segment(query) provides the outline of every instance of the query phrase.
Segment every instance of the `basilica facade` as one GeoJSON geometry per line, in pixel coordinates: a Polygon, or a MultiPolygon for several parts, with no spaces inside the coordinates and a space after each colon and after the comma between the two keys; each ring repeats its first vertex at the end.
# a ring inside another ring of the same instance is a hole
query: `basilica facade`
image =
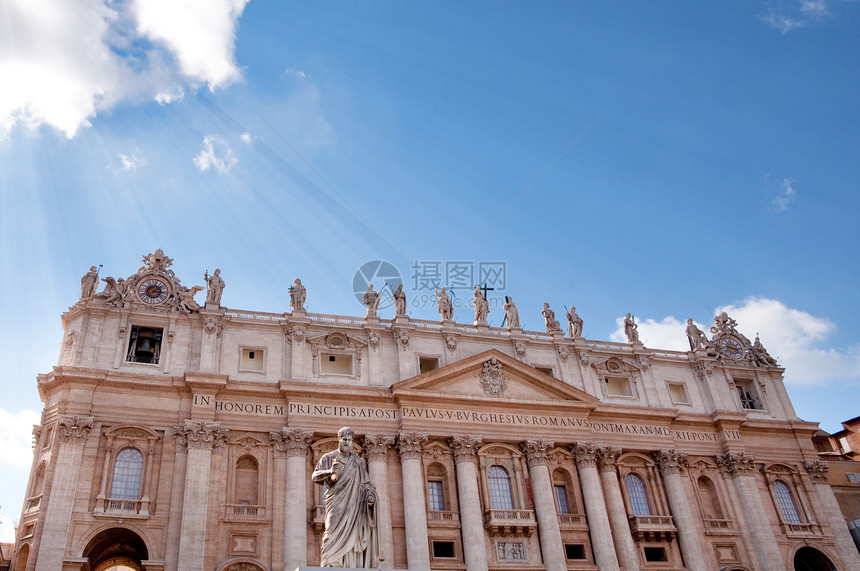
{"type": "Polygon", "coordinates": [[[151,571],[286,571],[319,564],[325,513],[323,488],[310,477],[321,456],[337,448],[339,429],[347,425],[355,431],[354,451],[362,456],[378,496],[374,519],[380,568],[427,570],[712,570],[860,569],[859,557],[811,439],[818,425],[797,418],[783,383],[782,370],[757,341],[749,342],[725,313],[717,316],[709,335],[689,326],[690,352],[644,347],[630,319],[627,344],[581,338],[574,319],[566,336],[545,305],[547,332],[522,331],[512,317],[505,328],[489,327],[476,309],[475,324],[454,323],[441,307],[439,321],[412,320],[398,307],[394,319],[377,317],[378,298],[366,294],[367,316],[353,317],[309,313],[304,309],[305,287],[296,279],[290,312],[266,313],[227,308],[220,304],[224,282],[217,273],[210,278],[205,304],[194,299],[201,288],[186,288],[170,268],[172,260],[159,250],[147,256],[139,271],[123,280],[84,275],[80,300],[62,316],[64,333],[57,366],[37,379],[44,412],[34,431],[34,457],[12,568],[16,571],[104,571],[115,567],[151,571]]]}

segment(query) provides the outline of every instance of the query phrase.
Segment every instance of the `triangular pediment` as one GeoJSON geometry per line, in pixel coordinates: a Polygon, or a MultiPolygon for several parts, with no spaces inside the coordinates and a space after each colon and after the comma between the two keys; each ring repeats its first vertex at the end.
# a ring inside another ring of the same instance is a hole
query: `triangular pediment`
{"type": "Polygon", "coordinates": [[[434,393],[450,397],[483,398],[494,401],[507,400],[519,402],[564,401],[587,403],[597,403],[598,399],[581,390],[571,386],[495,349],[492,349],[391,385],[391,391],[395,395],[434,393]]]}

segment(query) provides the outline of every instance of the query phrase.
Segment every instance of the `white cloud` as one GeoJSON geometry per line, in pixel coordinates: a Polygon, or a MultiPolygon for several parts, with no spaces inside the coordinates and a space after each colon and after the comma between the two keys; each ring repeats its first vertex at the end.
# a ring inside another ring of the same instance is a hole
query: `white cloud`
{"type": "Polygon", "coordinates": [[[111,109],[121,101],[136,102],[151,98],[163,104],[181,99],[184,95],[182,84],[189,80],[207,83],[211,89],[235,81],[240,75],[233,58],[236,25],[247,0],[174,0],[169,3],[163,1],[106,2],[102,0],[6,0],[0,9],[5,31],[0,58],[0,138],[7,137],[16,125],[32,129],[46,123],[71,138],[99,114],[111,109]],[[155,41],[154,45],[144,41],[144,36],[155,41]]]}
{"type": "Polygon", "coordinates": [[[122,165],[122,169],[126,171],[134,170],[146,164],[146,161],[142,158],[138,156],[137,151],[134,151],[131,155],[119,154],[119,157],[122,165]]]}
{"type": "Polygon", "coordinates": [[[771,205],[772,209],[777,212],[783,212],[788,209],[789,204],[796,199],[796,191],[794,190],[792,185],[794,181],[785,177],[779,184],[782,188],[782,193],[772,200],[771,205]]]}
{"type": "MultiPolygon", "coordinates": [[[[749,297],[741,302],[716,308],[715,315],[724,311],[738,322],[738,330],[752,340],[757,334],[770,354],[785,368],[785,380],[790,383],[809,385],[822,384],[832,381],[847,381],[860,382],[860,346],[839,348],[827,346],[827,339],[836,331],[836,326],[828,319],[814,316],[801,310],[791,308],[777,300],[755,297],[749,297]]],[[[689,347],[685,332],[685,322],[670,316],[661,320],[647,319],[638,322],[640,338],[646,346],[651,348],[687,351],[689,347]]],[[[623,327],[623,316],[616,319],[617,329],[609,336],[612,341],[626,342],[623,327]]],[[[695,324],[710,336],[709,326],[695,324]]]]}
{"type": "Polygon", "coordinates": [[[194,157],[193,161],[200,171],[206,171],[214,167],[220,174],[227,174],[238,161],[233,155],[232,150],[226,142],[218,136],[212,135],[207,135],[203,140],[203,149],[198,155],[194,157]]]}
{"type": "Polygon", "coordinates": [[[175,56],[184,75],[207,83],[210,89],[227,85],[240,77],[240,72],[234,61],[233,55],[236,25],[248,0],[135,0],[132,7],[137,21],[137,30],[143,36],[166,45],[175,56]]]}
{"type": "Polygon", "coordinates": [[[242,143],[249,145],[253,143],[253,138],[250,132],[245,132],[240,135],[240,139],[242,143]]]}
{"type": "Polygon", "coordinates": [[[31,410],[25,410],[10,412],[0,408],[0,448],[3,452],[0,456],[0,467],[29,468],[33,460],[32,439],[33,425],[40,423],[41,418],[39,413],[31,410]]]}
{"type": "Polygon", "coordinates": [[[826,0],[776,0],[768,4],[766,13],[760,15],[759,19],[783,35],[795,29],[807,27],[820,21],[829,13],[826,0]]]}
{"type": "Polygon", "coordinates": [[[290,68],[284,71],[285,75],[289,75],[292,74],[304,79],[309,79],[313,77],[310,74],[303,71],[290,68]]]}

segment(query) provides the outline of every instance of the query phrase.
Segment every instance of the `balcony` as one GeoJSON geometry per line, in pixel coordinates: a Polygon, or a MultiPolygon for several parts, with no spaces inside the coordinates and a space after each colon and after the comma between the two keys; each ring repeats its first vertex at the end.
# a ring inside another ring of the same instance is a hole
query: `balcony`
{"type": "Polygon", "coordinates": [[[325,528],[325,505],[315,505],[312,510],[312,516],[311,523],[314,531],[318,533],[323,531],[325,528]]]}
{"type": "Polygon", "coordinates": [[[588,531],[587,519],[585,514],[574,514],[570,513],[564,514],[559,513],[558,516],[559,526],[561,530],[582,531],[588,531]]]}
{"type": "Polygon", "coordinates": [[[37,496],[31,497],[27,500],[26,507],[26,512],[35,511],[39,509],[41,505],[41,501],[43,496],[41,494],[37,496]]]}
{"type": "Polygon", "coordinates": [[[492,535],[499,536],[531,536],[536,529],[537,525],[534,512],[531,510],[501,510],[491,509],[484,512],[484,527],[489,530],[492,535]]]}
{"type": "Polygon", "coordinates": [[[147,519],[149,515],[150,499],[142,499],[107,498],[100,496],[97,500],[94,516],[99,517],[121,518],[128,519],[147,519]]]}
{"type": "Polygon", "coordinates": [[[236,516],[241,517],[247,517],[254,518],[265,517],[265,506],[244,504],[226,504],[226,508],[225,515],[228,517],[232,517],[236,516]]]}
{"type": "Polygon", "coordinates": [[[646,516],[630,516],[628,519],[632,535],[636,541],[671,541],[677,533],[677,529],[674,525],[672,516],[650,515],[646,516]]]}
{"type": "Polygon", "coordinates": [[[703,521],[706,535],[737,535],[737,531],[733,520],[726,519],[704,518],[703,521]]]}
{"type": "Polygon", "coordinates": [[[787,523],[783,522],[782,525],[784,532],[787,536],[819,536],[822,534],[820,525],[813,522],[805,523],[787,523]]]}
{"type": "Polygon", "coordinates": [[[459,527],[460,524],[459,519],[459,513],[452,511],[443,511],[431,510],[427,512],[427,523],[428,527],[459,527]]]}

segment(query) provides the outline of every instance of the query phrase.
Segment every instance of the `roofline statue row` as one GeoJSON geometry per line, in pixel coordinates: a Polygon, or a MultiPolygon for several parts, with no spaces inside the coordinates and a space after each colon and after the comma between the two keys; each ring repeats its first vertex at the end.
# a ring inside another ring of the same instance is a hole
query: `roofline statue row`
{"type": "MultiPolygon", "coordinates": [[[[210,309],[219,307],[225,284],[217,268],[210,277],[207,270],[203,276],[208,286],[183,287],[171,268],[173,260],[158,249],[143,258],[144,265],[134,274],[126,279],[109,277],[99,280],[100,266],[93,266],[81,279],[81,301],[94,300],[108,306],[122,308],[128,306],[188,314],[199,312],[201,307],[193,297],[199,292],[207,288],[206,304],[210,309]],[[99,281],[106,283],[102,292],[97,293],[99,281]]],[[[714,317],[714,324],[710,327],[711,339],[688,318],[685,331],[690,345],[690,352],[741,365],[764,367],[780,366],[763,346],[757,334],[753,343],[736,329],[737,322],[722,311],[714,317]]],[[[481,287],[477,286],[474,291],[474,325],[478,328],[488,328],[489,304],[481,287]]],[[[435,290],[438,311],[443,328],[453,324],[453,305],[445,287],[435,290]]],[[[290,305],[293,313],[304,314],[307,290],[298,277],[289,289],[290,305]]],[[[521,331],[521,322],[518,310],[511,296],[506,296],[503,308],[505,314],[502,326],[511,331],[521,331]]],[[[367,309],[366,318],[378,320],[377,313],[382,291],[375,291],[370,283],[362,299],[367,309]]],[[[564,338],[564,333],[547,301],[541,311],[547,333],[555,337],[564,338]]],[[[574,340],[582,338],[583,320],[576,312],[576,306],[566,311],[569,339],[574,340]]],[[[397,322],[406,317],[407,301],[402,283],[392,292],[397,322]]],[[[628,344],[641,346],[637,324],[632,314],[627,312],[623,325],[628,344]]]]}

